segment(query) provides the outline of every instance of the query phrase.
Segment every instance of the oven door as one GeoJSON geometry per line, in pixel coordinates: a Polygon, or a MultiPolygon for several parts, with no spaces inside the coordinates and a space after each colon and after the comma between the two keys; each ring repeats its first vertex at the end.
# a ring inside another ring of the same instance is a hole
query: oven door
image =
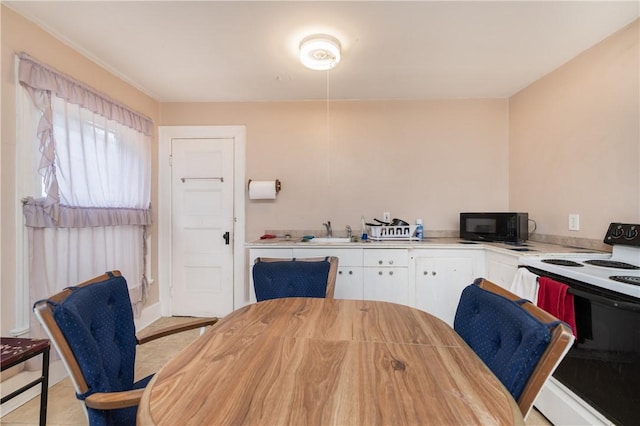
{"type": "Polygon", "coordinates": [[[544,275],[569,285],[574,298],[576,320],[577,338],[576,342],[553,374],[554,377],[602,414],[619,425],[637,425],[639,420],[640,406],[640,300],[629,296],[602,289],[544,272],[533,268],[528,268],[537,275],[544,275]]]}

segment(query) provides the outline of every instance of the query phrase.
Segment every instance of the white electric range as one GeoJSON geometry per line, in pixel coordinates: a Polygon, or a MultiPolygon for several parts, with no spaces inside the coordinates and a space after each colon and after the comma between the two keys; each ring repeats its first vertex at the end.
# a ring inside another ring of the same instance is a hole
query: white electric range
{"type": "Polygon", "coordinates": [[[600,424],[637,425],[640,418],[640,300],[640,224],[611,223],[603,241],[613,246],[612,254],[593,254],[538,256],[525,256],[520,259],[520,264],[538,276],[544,276],[569,285],[568,292],[573,295],[577,334],[577,339],[535,402],[536,407],[555,424],[600,424]]]}
{"type": "Polygon", "coordinates": [[[608,255],[598,254],[586,254],[566,256],[559,255],[545,256],[528,256],[520,259],[520,264],[556,275],[629,296],[640,299],[640,225],[633,224],[611,223],[605,237],[604,242],[613,246],[612,253],[608,255]]]}

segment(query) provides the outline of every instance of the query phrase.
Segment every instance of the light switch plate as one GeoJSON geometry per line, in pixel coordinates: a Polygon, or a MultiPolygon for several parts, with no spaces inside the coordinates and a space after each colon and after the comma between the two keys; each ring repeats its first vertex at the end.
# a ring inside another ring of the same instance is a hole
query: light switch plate
{"type": "Polygon", "coordinates": [[[572,231],[578,231],[579,229],[579,214],[569,214],[568,219],[568,229],[572,231]]]}
{"type": "Polygon", "coordinates": [[[391,217],[390,212],[384,212],[383,215],[383,221],[389,223],[391,221],[391,217]]]}

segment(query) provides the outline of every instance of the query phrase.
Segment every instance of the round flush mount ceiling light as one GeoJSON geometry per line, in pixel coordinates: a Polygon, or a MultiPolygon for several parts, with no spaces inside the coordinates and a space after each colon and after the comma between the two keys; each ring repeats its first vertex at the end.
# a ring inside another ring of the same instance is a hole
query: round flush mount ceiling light
{"type": "Polygon", "coordinates": [[[338,40],[331,36],[323,34],[318,34],[304,38],[300,44],[300,61],[307,67],[314,70],[329,70],[339,63],[340,59],[341,47],[338,40]]]}

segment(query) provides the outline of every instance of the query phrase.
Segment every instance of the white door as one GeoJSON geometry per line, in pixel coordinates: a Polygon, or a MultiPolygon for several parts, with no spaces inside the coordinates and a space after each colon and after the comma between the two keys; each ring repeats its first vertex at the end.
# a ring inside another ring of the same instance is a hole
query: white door
{"type": "Polygon", "coordinates": [[[234,218],[233,206],[234,186],[234,144],[233,139],[171,139],[171,203],[172,207],[171,224],[171,297],[172,315],[199,316],[223,316],[233,311],[233,250],[232,246],[234,218]]]}

